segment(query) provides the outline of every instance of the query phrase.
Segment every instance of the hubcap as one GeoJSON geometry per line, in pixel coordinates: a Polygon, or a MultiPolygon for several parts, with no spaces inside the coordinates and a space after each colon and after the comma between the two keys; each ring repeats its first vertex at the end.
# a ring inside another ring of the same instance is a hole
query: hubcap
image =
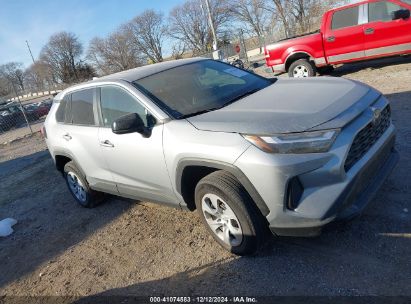
{"type": "Polygon", "coordinates": [[[293,71],[294,78],[298,78],[309,77],[309,72],[307,68],[303,65],[299,65],[295,67],[293,71]]]}
{"type": "Polygon", "coordinates": [[[205,218],[209,226],[216,236],[226,244],[233,247],[239,246],[241,243],[243,238],[243,234],[241,226],[239,221],[233,210],[229,206],[227,203],[222,200],[219,196],[210,193],[205,195],[202,200],[202,210],[205,218]]]}
{"type": "Polygon", "coordinates": [[[84,188],[84,186],[81,181],[76,174],[72,172],[68,172],[67,175],[67,179],[69,187],[74,196],[80,201],[84,203],[86,200],[86,192],[84,188]]]}

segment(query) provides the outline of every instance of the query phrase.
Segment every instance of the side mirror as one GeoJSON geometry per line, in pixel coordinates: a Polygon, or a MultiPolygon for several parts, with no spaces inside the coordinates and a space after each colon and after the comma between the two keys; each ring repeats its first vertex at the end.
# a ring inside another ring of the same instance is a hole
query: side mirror
{"type": "Polygon", "coordinates": [[[149,137],[151,134],[151,130],[146,127],[143,121],[139,115],[135,113],[131,113],[120,117],[112,123],[112,129],[113,133],[118,134],[139,133],[143,135],[143,137],[149,137]]]}
{"type": "Polygon", "coordinates": [[[402,9],[392,12],[392,20],[407,19],[411,18],[410,17],[410,10],[408,9],[402,9]]]}

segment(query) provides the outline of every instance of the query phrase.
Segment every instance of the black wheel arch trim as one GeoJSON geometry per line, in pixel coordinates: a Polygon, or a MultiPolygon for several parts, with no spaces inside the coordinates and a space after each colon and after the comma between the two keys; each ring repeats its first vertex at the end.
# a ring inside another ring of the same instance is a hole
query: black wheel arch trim
{"type": "Polygon", "coordinates": [[[187,158],[179,161],[177,165],[176,176],[176,189],[179,194],[182,195],[182,176],[185,168],[191,166],[197,166],[213,168],[214,169],[227,171],[237,178],[239,182],[243,185],[246,190],[251,197],[262,214],[265,218],[270,212],[270,211],[266,204],[258,192],[253,185],[242,171],[237,167],[231,164],[223,162],[212,160],[191,158],[187,158]]]}
{"type": "MultiPolygon", "coordinates": [[[[53,158],[56,166],[57,168],[56,157],[57,156],[63,156],[69,158],[74,163],[77,168],[82,174],[82,175],[86,177],[86,175],[85,173],[79,164],[76,160],[76,159],[71,153],[64,151],[59,150],[55,150],[53,154],[53,158]]],[[[63,169],[62,174],[64,174],[64,170],[63,169]]]]}

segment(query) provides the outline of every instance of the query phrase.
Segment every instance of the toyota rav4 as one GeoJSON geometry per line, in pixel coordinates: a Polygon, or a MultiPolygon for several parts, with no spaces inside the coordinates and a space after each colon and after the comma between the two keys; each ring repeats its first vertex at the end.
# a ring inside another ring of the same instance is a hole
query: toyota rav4
{"type": "Polygon", "coordinates": [[[254,253],[264,241],[269,229],[274,235],[295,236],[311,236],[319,234],[322,227],[336,219],[349,218],[359,214],[377,191],[398,160],[394,147],[395,135],[390,106],[386,98],[369,86],[353,81],[335,78],[267,79],[218,61],[196,58],[155,64],[107,76],[66,89],[55,97],[50,113],[47,117],[43,131],[50,152],[58,170],[62,172],[72,196],[84,207],[94,207],[106,193],[141,200],[161,203],[184,209],[198,210],[202,221],[218,243],[231,252],[241,255],[254,253]]]}

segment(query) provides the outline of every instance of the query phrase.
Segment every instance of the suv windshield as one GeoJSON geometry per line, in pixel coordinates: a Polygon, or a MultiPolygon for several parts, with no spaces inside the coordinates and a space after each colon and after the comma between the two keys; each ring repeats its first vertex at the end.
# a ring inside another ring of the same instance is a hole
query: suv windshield
{"type": "Polygon", "coordinates": [[[272,81],[224,63],[212,60],[204,60],[180,66],[160,72],[135,81],[132,83],[155,102],[170,115],[175,118],[183,118],[218,109],[223,107],[239,99],[264,88],[272,84],[272,81]]]}

